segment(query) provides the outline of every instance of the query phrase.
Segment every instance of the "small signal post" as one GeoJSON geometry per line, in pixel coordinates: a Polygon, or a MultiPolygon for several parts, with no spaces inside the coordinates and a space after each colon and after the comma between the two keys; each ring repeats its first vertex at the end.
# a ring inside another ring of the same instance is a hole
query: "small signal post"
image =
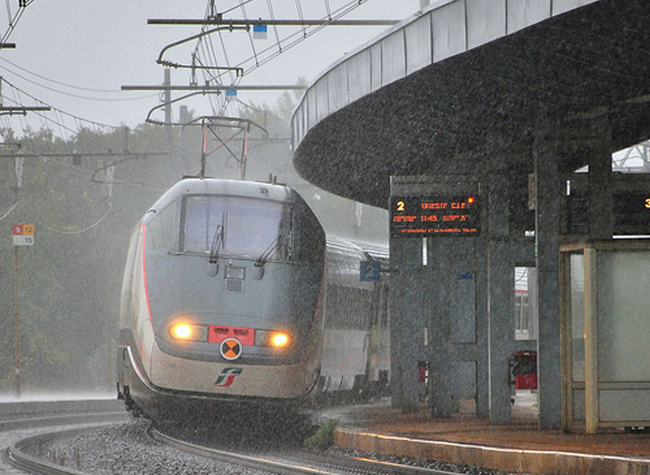
{"type": "Polygon", "coordinates": [[[27,246],[34,245],[34,224],[17,224],[13,226],[13,242],[14,246],[27,246]]]}
{"type": "Polygon", "coordinates": [[[18,248],[21,246],[34,246],[34,224],[15,224],[12,228],[12,233],[14,248],[14,262],[15,284],[15,376],[14,382],[16,399],[20,399],[21,395],[20,360],[20,315],[19,296],[20,284],[18,258],[18,248]]]}

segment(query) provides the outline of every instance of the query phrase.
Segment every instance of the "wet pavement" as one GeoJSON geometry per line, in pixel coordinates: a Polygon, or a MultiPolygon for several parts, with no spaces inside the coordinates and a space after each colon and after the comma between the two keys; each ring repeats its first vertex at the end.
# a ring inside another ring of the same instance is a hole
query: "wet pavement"
{"type": "Polygon", "coordinates": [[[326,412],[326,417],[339,419],[339,427],[335,433],[335,444],[341,447],[385,455],[397,455],[426,460],[430,459],[459,464],[468,464],[481,467],[518,473],[571,475],[576,474],[650,474],[650,432],[627,433],[621,429],[590,435],[580,431],[569,433],[538,429],[535,394],[519,394],[514,405],[511,425],[494,425],[485,420],[476,418],[472,403],[464,400],[459,413],[448,419],[432,419],[425,404],[417,413],[404,414],[398,409],[392,407],[387,399],[378,404],[332,408],[326,412]]]}

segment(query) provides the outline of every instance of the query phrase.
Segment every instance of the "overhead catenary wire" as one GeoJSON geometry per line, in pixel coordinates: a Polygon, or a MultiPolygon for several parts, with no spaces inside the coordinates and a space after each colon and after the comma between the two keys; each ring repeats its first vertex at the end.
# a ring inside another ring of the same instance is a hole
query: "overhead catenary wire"
{"type": "MultiPolygon", "coordinates": [[[[250,31],[248,31],[248,35],[249,41],[255,64],[258,64],[258,57],[257,52],[254,41],[253,33],[250,31]]],[[[242,2],[242,0],[240,0],[240,6],[243,18],[248,18],[246,14],[246,10],[244,6],[247,3],[251,3],[249,2],[253,0],[249,0],[248,2],[242,2]]]]}
{"type": "Polygon", "coordinates": [[[57,234],[68,235],[76,235],[85,233],[90,231],[94,229],[98,226],[108,217],[112,207],[110,200],[107,202],[107,206],[101,217],[91,224],[83,228],[75,230],[66,230],[59,228],[54,227],[47,224],[43,220],[38,218],[34,216],[29,216],[29,213],[25,213],[31,220],[33,222],[53,233],[57,234]]]}
{"type": "MultiPolygon", "coordinates": [[[[302,21],[305,19],[300,0],[295,0],[296,10],[297,10],[298,18],[302,21]]],[[[302,26],[303,35],[306,35],[306,26],[302,26]]]]}
{"type": "MultiPolygon", "coordinates": [[[[192,63],[191,84],[196,84],[195,76],[198,69],[203,70],[204,84],[227,86],[235,91],[242,82],[242,78],[303,41],[370,0],[339,1],[338,5],[333,6],[331,0],[321,0],[324,12],[319,15],[320,20],[305,21],[305,7],[302,0],[295,0],[295,13],[300,21],[277,20],[274,0],[239,0],[231,7],[218,11],[214,0],[208,0],[204,22],[201,26],[201,33],[194,36],[196,43],[190,54],[192,63]],[[260,49],[254,40],[255,34],[250,27],[247,32],[250,57],[232,59],[230,48],[225,39],[233,31],[207,30],[208,27],[218,25],[234,27],[238,25],[255,26],[258,22],[268,23],[272,29],[274,39],[273,44],[260,49]],[[239,11],[244,19],[236,22],[223,18],[224,14],[239,11]],[[278,25],[299,26],[283,35],[278,25]],[[253,15],[249,8],[255,4],[261,5],[253,15]],[[233,77],[234,68],[242,72],[233,77]],[[264,22],[260,16],[266,13],[267,17],[264,22]]],[[[211,96],[207,99],[213,114],[226,113],[227,108],[233,103],[231,94],[211,96]]],[[[318,10],[314,8],[314,1],[307,4],[312,14],[318,10]]],[[[164,24],[164,20],[150,20],[148,24],[155,24],[159,21],[164,24]]],[[[177,41],[177,45],[194,38],[191,36],[185,40],[177,41]]]]}
{"type": "MultiPolygon", "coordinates": [[[[211,72],[207,68],[216,65],[244,64],[249,72],[267,63],[272,59],[324,27],[301,26],[296,32],[283,35],[282,27],[273,26],[274,42],[272,46],[259,50],[249,31],[248,35],[253,59],[242,59],[232,52],[231,46],[226,42],[226,33],[220,33],[213,38],[200,38],[195,49],[197,55],[196,62],[198,70],[202,71],[204,82],[223,83],[235,91],[242,81],[241,76],[235,76],[232,70],[220,72],[211,72]]],[[[53,92],[77,99],[107,102],[121,102],[145,99],[156,96],[152,94],[136,98],[105,97],[124,90],[115,91],[78,86],[55,80],[35,73],[13,62],[0,57],[0,67],[12,75],[26,82],[53,92]],[[101,97],[93,95],[96,91],[101,97]]],[[[218,12],[221,15],[241,11],[248,20],[256,17],[252,13],[268,14],[271,19],[276,19],[278,11],[282,11],[283,5],[279,2],[271,0],[234,0],[219,2],[215,0],[210,0],[205,13],[207,17],[216,15],[218,3],[221,8],[218,12]],[[230,5],[223,6],[223,2],[230,5]]],[[[294,0],[294,5],[289,4],[289,10],[293,9],[298,18],[305,20],[305,12],[314,14],[317,10],[325,23],[346,14],[369,0],[322,0],[318,2],[299,0],[294,0]],[[323,8],[316,8],[319,2],[324,8],[326,15],[322,16],[323,8]]],[[[109,127],[115,126],[91,121],[56,109],[61,111],[33,116],[35,120],[41,120],[41,127],[53,127],[59,135],[69,136],[74,128],[67,125],[68,120],[77,121],[76,117],[86,125],[109,127]]],[[[206,103],[210,105],[213,114],[225,114],[228,108],[236,102],[236,96],[228,94],[208,95],[206,103]]],[[[20,118],[21,127],[25,130],[32,121],[20,118]]],[[[30,95],[33,101],[35,96],[30,95]]]]}
{"type": "MultiPolygon", "coordinates": [[[[73,114],[68,113],[62,110],[44,102],[32,95],[24,91],[16,86],[5,78],[2,78],[2,82],[10,86],[13,90],[26,96],[33,101],[44,106],[50,107],[54,111],[59,111],[62,115],[72,119],[76,119],[81,121],[86,124],[103,128],[116,129],[122,128],[119,126],[104,124],[99,122],[86,119],[73,114]]],[[[23,104],[23,100],[15,100],[14,103],[19,104],[23,104]]],[[[46,120],[54,122],[52,119],[50,119],[43,115],[46,119],[46,120]]],[[[35,114],[39,114],[37,111],[35,114]]]]}
{"type": "MultiPolygon", "coordinates": [[[[274,37],[275,35],[276,40],[276,44],[279,52],[281,53],[282,51],[282,47],[279,35],[278,29],[276,25],[273,25],[274,37]]],[[[276,20],[272,5],[272,1],[271,0],[267,0],[267,4],[269,13],[269,18],[272,20],[276,20]]]]}
{"type": "Polygon", "coordinates": [[[348,14],[361,5],[371,0],[358,0],[347,3],[335,10],[331,10],[325,17],[321,18],[322,23],[315,26],[310,26],[292,33],[280,39],[276,39],[276,44],[267,47],[258,51],[257,60],[251,65],[252,59],[251,57],[230,66],[236,67],[240,67],[244,69],[244,76],[267,63],[278,56],[320,31],[327,26],[328,20],[337,20],[348,14]],[[264,53],[268,55],[259,60],[264,53]]]}
{"type": "MultiPolygon", "coordinates": [[[[121,89],[102,89],[85,87],[62,82],[33,72],[3,57],[0,57],[0,61],[4,62],[21,71],[44,81],[68,88],[82,91],[95,92],[105,94],[117,94],[121,93],[121,89]]],[[[19,75],[5,67],[3,68],[24,80],[36,85],[43,87],[41,84],[19,75]]],[[[59,92],[63,94],[67,94],[65,92],[54,90],[54,92],[59,92]]]]}
{"type": "Polygon", "coordinates": [[[0,217],[0,221],[2,221],[10,215],[18,205],[21,202],[17,201],[10,207],[8,211],[7,211],[1,216],[0,217]]]}
{"type": "Polygon", "coordinates": [[[34,1],[29,2],[25,2],[24,5],[20,5],[18,9],[12,14],[10,6],[8,0],[5,0],[6,8],[7,8],[8,22],[7,28],[0,39],[0,44],[6,44],[10,36],[13,32],[24,13],[26,6],[32,3],[34,1]]]}

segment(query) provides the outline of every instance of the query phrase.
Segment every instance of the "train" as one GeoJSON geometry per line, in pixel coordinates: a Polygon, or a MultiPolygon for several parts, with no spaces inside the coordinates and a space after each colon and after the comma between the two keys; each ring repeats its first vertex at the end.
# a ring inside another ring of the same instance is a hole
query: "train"
{"type": "Polygon", "coordinates": [[[387,269],[389,251],[383,246],[364,244],[327,236],[313,211],[296,191],[281,184],[210,178],[184,178],[164,193],[137,223],[128,248],[121,295],[117,363],[117,397],[125,402],[127,411],[159,421],[176,421],[247,408],[271,412],[321,403],[336,396],[355,399],[381,395],[390,385],[390,352],[387,269]],[[372,279],[361,279],[361,263],[371,268],[372,279]]]}

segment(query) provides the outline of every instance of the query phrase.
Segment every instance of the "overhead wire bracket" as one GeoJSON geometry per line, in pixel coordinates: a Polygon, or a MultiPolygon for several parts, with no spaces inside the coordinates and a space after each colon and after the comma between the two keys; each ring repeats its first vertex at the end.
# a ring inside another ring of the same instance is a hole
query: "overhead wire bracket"
{"type": "Polygon", "coordinates": [[[203,131],[203,144],[201,156],[199,176],[205,178],[207,156],[214,152],[219,148],[224,147],[232,157],[234,157],[239,167],[240,173],[240,179],[245,179],[246,175],[247,157],[247,149],[248,135],[252,126],[259,128],[268,136],[268,131],[258,124],[251,120],[238,117],[218,116],[203,116],[192,120],[185,126],[196,125],[199,121],[203,131]],[[244,133],[242,152],[240,157],[228,146],[228,142],[241,133],[244,133]],[[207,151],[207,130],[209,130],[212,134],[221,144],[218,148],[210,152],[207,151]],[[238,129],[232,136],[225,140],[220,137],[216,130],[214,130],[218,127],[238,129]]]}
{"type": "Polygon", "coordinates": [[[31,107],[8,107],[0,106],[0,116],[11,115],[21,115],[26,116],[28,112],[43,111],[47,112],[48,111],[52,111],[50,107],[41,106],[31,107]]]}
{"type": "Polygon", "coordinates": [[[148,112],[145,122],[156,125],[186,125],[179,123],[169,123],[155,120],[151,118],[152,113],[155,111],[172,104],[189,98],[197,95],[214,94],[220,94],[222,90],[202,90],[190,93],[174,99],[167,102],[164,102],[155,106],[148,112]]]}
{"type": "Polygon", "coordinates": [[[233,28],[241,26],[252,27],[257,25],[280,26],[391,26],[399,23],[399,20],[374,19],[368,20],[356,19],[352,20],[328,19],[236,19],[224,19],[220,13],[218,16],[205,19],[148,19],[146,24],[155,25],[172,25],[195,26],[226,25],[233,28]]]}
{"type": "MultiPolygon", "coordinates": [[[[208,30],[202,32],[192,36],[169,44],[162,49],[156,61],[156,63],[166,67],[196,69],[196,64],[183,64],[163,59],[164,54],[170,49],[196,39],[198,39],[218,31],[228,30],[231,31],[235,30],[248,31],[250,30],[250,26],[236,26],[231,25],[227,26],[222,26],[208,30]]],[[[215,66],[204,66],[200,69],[221,70],[230,70],[235,71],[237,76],[239,77],[243,76],[243,68],[239,67],[215,66]]]]}

